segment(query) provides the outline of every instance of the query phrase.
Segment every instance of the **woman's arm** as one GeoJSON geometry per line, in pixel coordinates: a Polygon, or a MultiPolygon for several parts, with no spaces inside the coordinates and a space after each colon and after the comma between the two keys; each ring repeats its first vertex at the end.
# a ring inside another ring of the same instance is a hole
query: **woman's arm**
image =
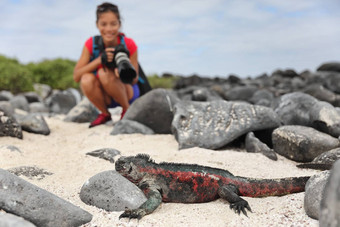
{"type": "Polygon", "coordinates": [[[74,80],[77,82],[79,82],[83,74],[92,72],[97,69],[97,68],[101,63],[101,58],[100,56],[90,62],[90,54],[87,48],[84,46],[82,53],[74,69],[73,76],[74,80]]]}

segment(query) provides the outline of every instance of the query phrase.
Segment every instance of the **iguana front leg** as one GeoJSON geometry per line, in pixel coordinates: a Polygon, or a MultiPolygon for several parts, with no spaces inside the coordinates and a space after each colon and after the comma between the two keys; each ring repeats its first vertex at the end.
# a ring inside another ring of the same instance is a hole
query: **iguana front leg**
{"type": "Polygon", "coordinates": [[[151,213],[160,205],[162,200],[162,196],[159,190],[155,187],[149,187],[144,189],[144,193],[145,193],[147,197],[147,201],[142,204],[139,208],[135,209],[126,209],[125,212],[120,215],[118,219],[127,217],[128,219],[134,218],[140,219],[144,216],[151,213]]]}
{"type": "Polygon", "coordinates": [[[253,212],[252,211],[247,201],[243,199],[239,196],[239,191],[236,186],[232,184],[228,184],[228,185],[220,187],[218,191],[219,196],[224,199],[228,201],[230,204],[230,209],[235,209],[233,210],[239,214],[240,214],[241,210],[243,214],[247,216],[246,208],[247,209],[251,212],[253,212]]]}

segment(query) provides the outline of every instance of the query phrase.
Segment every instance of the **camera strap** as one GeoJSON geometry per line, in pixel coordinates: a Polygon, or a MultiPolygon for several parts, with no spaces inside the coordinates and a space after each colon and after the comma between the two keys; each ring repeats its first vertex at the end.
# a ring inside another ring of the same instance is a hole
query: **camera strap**
{"type": "Polygon", "coordinates": [[[92,41],[93,39],[92,52],[91,61],[98,57],[100,54],[100,53],[104,51],[104,45],[103,40],[101,36],[93,36],[93,37],[92,41]]]}
{"type": "MultiPolygon", "coordinates": [[[[93,40],[92,51],[91,61],[98,57],[104,50],[105,49],[104,46],[103,40],[101,36],[93,36],[93,40]]],[[[120,43],[122,44],[127,48],[124,38],[124,34],[122,33],[119,34],[120,39],[120,43]]]]}

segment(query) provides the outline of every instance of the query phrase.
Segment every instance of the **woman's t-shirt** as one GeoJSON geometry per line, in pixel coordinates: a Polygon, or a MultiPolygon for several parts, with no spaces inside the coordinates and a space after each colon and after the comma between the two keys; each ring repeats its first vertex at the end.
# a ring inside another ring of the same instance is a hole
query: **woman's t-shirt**
{"type": "MultiPolygon", "coordinates": [[[[137,50],[137,46],[133,39],[132,39],[128,37],[124,36],[124,41],[127,48],[130,54],[130,56],[134,54],[137,50]]],[[[85,46],[88,50],[91,56],[93,56],[93,37],[91,37],[85,42],[85,46]]],[[[118,37],[118,46],[121,42],[121,38],[119,34],[118,37]]],[[[97,69],[97,70],[103,67],[100,65],[97,69]]]]}

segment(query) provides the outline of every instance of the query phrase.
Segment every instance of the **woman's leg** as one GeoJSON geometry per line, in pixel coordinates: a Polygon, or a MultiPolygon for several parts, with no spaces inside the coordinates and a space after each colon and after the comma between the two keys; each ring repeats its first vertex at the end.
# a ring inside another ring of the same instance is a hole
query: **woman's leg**
{"type": "Polygon", "coordinates": [[[113,71],[111,70],[105,69],[107,70],[100,69],[98,72],[99,76],[99,80],[105,92],[110,96],[118,103],[120,104],[123,109],[123,113],[124,112],[128,109],[129,105],[129,101],[133,96],[133,90],[131,85],[122,83],[120,79],[116,76],[115,75],[113,71]]]}
{"type": "Polygon", "coordinates": [[[107,106],[107,102],[109,97],[105,97],[107,96],[104,92],[99,80],[91,73],[85,73],[81,78],[81,83],[80,81],[81,88],[86,97],[103,113],[109,115],[110,113],[108,111],[107,106]]]}

